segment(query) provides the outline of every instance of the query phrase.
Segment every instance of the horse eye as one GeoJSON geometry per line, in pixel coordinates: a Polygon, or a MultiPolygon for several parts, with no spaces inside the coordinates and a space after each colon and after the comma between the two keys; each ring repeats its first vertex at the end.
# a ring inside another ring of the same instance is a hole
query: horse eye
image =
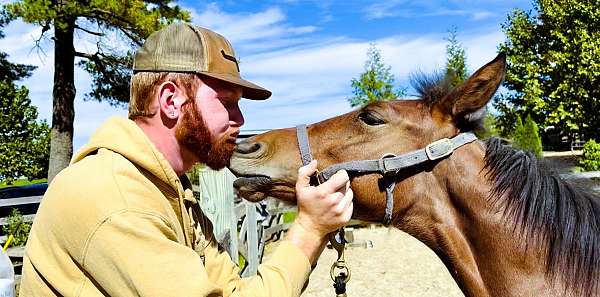
{"type": "Polygon", "coordinates": [[[366,124],[371,126],[382,125],[380,124],[385,124],[385,121],[381,119],[377,116],[371,113],[367,112],[363,112],[358,115],[358,118],[366,124]]]}

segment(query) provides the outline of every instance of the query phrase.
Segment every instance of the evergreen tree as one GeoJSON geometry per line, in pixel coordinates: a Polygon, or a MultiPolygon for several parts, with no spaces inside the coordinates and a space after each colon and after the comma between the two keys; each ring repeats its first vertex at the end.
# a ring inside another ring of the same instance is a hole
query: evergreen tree
{"type": "Polygon", "coordinates": [[[112,105],[122,105],[129,101],[129,78],[131,74],[132,53],[135,47],[139,46],[149,34],[176,20],[189,20],[189,13],[183,11],[170,0],[159,0],[145,1],[139,0],[123,1],[113,0],[81,1],[59,0],[21,0],[5,5],[11,16],[22,18],[25,22],[41,26],[42,32],[40,39],[53,31],[54,53],[53,115],[52,120],[50,165],[48,176],[50,181],[61,170],[69,164],[73,150],[72,140],[73,136],[74,102],[76,91],[74,83],[74,67],[76,63],[91,74],[93,82],[92,91],[86,95],[86,99],[106,101],[112,105]],[[84,38],[95,39],[96,48],[91,52],[77,51],[74,46],[75,32],[84,38]],[[115,37],[129,41],[129,49],[121,49],[114,44],[115,37]]]}
{"type": "Polygon", "coordinates": [[[518,116],[515,123],[514,128],[512,132],[512,136],[513,146],[517,148],[521,148],[522,140],[524,132],[524,128],[523,124],[522,119],[518,116]]]}
{"type": "Polygon", "coordinates": [[[464,48],[457,38],[457,31],[456,26],[449,31],[449,36],[446,40],[449,42],[446,46],[446,61],[445,72],[446,76],[452,76],[451,85],[452,87],[456,87],[468,78],[467,61],[466,53],[464,48]]]}
{"type": "Polygon", "coordinates": [[[542,157],[542,146],[541,139],[539,135],[539,131],[538,126],[529,114],[525,121],[523,129],[523,142],[522,149],[529,151],[533,153],[538,157],[542,157]]]}
{"type": "Polygon", "coordinates": [[[358,79],[353,78],[351,82],[354,96],[348,99],[351,106],[356,107],[364,106],[376,101],[382,101],[393,100],[406,95],[405,89],[396,89],[394,86],[395,77],[391,72],[391,67],[384,64],[382,60],[380,50],[372,43],[367,52],[367,60],[364,67],[365,72],[361,74],[358,79]]]}
{"type": "Polygon", "coordinates": [[[538,157],[542,157],[542,145],[537,124],[533,120],[531,116],[527,116],[524,126],[519,116],[515,129],[514,139],[514,146],[522,150],[531,152],[538,157]]]}

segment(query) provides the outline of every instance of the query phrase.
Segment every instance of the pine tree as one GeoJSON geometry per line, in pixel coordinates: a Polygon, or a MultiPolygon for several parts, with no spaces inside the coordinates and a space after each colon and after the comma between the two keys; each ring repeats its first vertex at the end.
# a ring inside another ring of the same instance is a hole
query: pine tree
{"type": "Polygon", "coordinates": [[[540,138],[537,124],[535,123],[530,115],[528,115],[525,121],[523,129],[523,145],[522,149],[529,151],[533,153],[538,157],[542,157],[542,147],[541,138],[540,138]]]}
{"type": "Polygon", "coordinates": [[[466,53],[464,48],[462,44],[458,41],[457,35],[457,31],[456,26],[449,31],[449,36],[446,40],[449,42],[446,46],[446,59],[445,74],[452,77],[451,84],[452,87],[456,87],[468,78],[467,61],[466,53]]]}
{"type": "Polygon", "coordinates": [[[513,136],[513,146],[517,148],[522,150],[531,152],[538,157],[542,157],[542,147],[541,138],[540,138],[537,124],[534,122],[531,116],[527,116],[524,126],[520,117],[518,117],[513,136]]]}
{"type": "Polygon", "coordinates": [[[520,148],[523,141],[522,140],[524,132],[524,128],[522,120],[520,117],[517,117],[516,120],[512,135],[513,146],[517,148],[520,148]]]}
{"type": "Polygon", "coordinates": [[[53,31],[54,57],[53,113],[52,120],[50,164],[48,176],[49,181],[61,170],[69,164],[73,151],[73,141],[74,102],[76,91],[74,81],[74,69],[75,63],[90,73],[93,81],[92,91],[86,95],[86,99],[106,101],[112,105],[124,105],[129,99],[129,80],[131,73],[132,55],[134,48],[142,44],[143,40],[153,32],[176,20],[189,20],[189,13],[183,11],[170,0],[156,0],[148,1],[136,0],[126,1],[112,0],[82,1],[60,0],[19,0],[4,6],[12,17],[20,17],[25,22],[41,26],[42,32],[40,39],[53,31]],[[75,50],[74,39],[76,33],[80,36],[96,40],[96,48],[91,52],[83,52],[75,50]],[[128,41],[129,49],[118,48],[114,41],[114,37],[128,41]]]}
{"type": "Polygon", "coordinates": [[[348,99],[351,106],[354,107],[364,106],[375,101],[382,101],[393,100],[406,95],[406,90],[401,88],[397,89],[394,86],[395,79],[391,71],[391,67],[384,64],[382,60],[380,50],[372,43],[367,52],[367,60],[364,67],[365,72],[361,74],[358,79],[353,78],[351,82],[354,96],[348,99]]]}

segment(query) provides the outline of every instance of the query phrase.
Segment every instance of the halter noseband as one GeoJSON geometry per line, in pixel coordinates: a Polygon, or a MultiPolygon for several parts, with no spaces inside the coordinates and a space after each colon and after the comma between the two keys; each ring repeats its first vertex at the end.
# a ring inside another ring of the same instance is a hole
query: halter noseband
{"type": "MultiPolygon", "coordinates": [[[[383,224],[387,226],[391,223],[393,207],[393,191],[396,184],[395,176],[400,170],[414,166],[419,164],[444,158],[452,154],[453,151],[464,145],[477,140],[477,136],[470,132],[464,132],[450,139],[446,138],[441,139],[429,144],[425,148],[406,153],[398,156],[391,154],[385,154],[381,158],[373,160],[362,160],[339,163],[330,166],[320,172],[317,171],[316,179],[319,184],[326,181],[339,170],[344,170],[360,175],[372,173],[378,173],[382,175],[382,181],[386,184],[385,188],[386,196],[386,206],[383,224]]],[[[312,158],[306,125],[298,125],[296,129],[301,158],[303,165],[309,164],[312,160],[312,158]]]]}

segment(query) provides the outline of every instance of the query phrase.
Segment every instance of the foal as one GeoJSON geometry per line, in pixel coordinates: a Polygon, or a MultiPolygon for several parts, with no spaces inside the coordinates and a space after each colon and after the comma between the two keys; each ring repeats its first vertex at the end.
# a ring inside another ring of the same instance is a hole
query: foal
{"type": "MultiPolygon", "coordinates": [[[[456,149],[450,156],[404,169],[396,174],[391,225],[410,234],[424,243],[440,257],[466,296],[600,296],[600,202],[597,196],[575,187],[544,171],[534,156],[502,145],[498,140],[493,139],[485,143],[475,141],[456,149]]],[[[435,141],[475,129],[486,115],[482,111],[505,77],[506,59],[502,54],[476,72],[461,85],[453,89],[444,81],[422,80],[417,88],[421,95],[420,100],[403,100],[375,103],[358,110],[308,126],[309,143],[321,170],[334,164],[354,160],[377,159],[388,152],[398,155],[420,149],[435,141]]],[[[295,129],[280,129],[256,136],[239,145],[229,167],[239,178],[234,184],[240,194],[250,200],[259,200],[269,196],[293,202],[296,173],[301,163],[295,129]]],[[[358,174],[350,172],[354,197],[354,217],[366,221],[383,221],[386,203],[381,174],[358,174]]]]}

